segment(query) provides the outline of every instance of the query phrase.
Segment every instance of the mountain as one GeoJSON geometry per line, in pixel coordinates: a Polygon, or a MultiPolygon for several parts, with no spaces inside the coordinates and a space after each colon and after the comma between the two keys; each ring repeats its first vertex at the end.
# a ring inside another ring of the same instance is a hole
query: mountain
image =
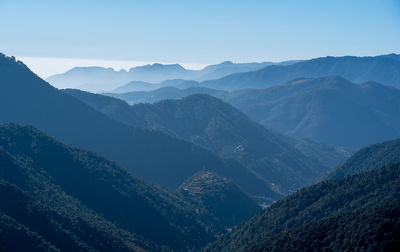
{"type": "Polygon", "coordinates": [[[113,90],[112,93],[121,94],[131,92],[137,92],[150,91],[159,89],[164,88],[171,88],[173,87],[179,89],[184,88],[195,87],[199,85],[200,84],[196,81],[187,80],[179,79],[174,79],[170,80],[166,80],[160,83],[150,83],[139,81],[133,81],[128,83],[113,90]]]}
{"type": "Polygon", "coordinates": [[[177,99],[198,93],[209,94],[233,105],[254,120],[265,126],[296,138],[306,138],[318,143],[322,143],[344,149],[358,149],[367,145],[400,137],[400,90],[372,82],[367,82],[360,85],[336,76],[327,76],[329,77],[297,79],[278,86],[262,89],[248,89],[230,92],[198,87],[186,89],[164,88],[147,92],[133,92],[121,94],[106,94],[126,101],[131,104],[142,103],[153,103],[165,99],[177,99]]]}
{"type": "Polygon", "coordinates": [[[341,178],[346,176],[364,172],[377,169],[381,167],[390,165],[396,163],[400,162],[400,138],[395,140],[389,141],[369,146],[363,148],[357,152],[348,160],[342,165],[331,171],[326,177],[332,179],[335,178],[341,178]]]}
{"type": "MultiPolygon", "coordinates": [[[[177,191],[177,194],[196,208],[200,216],[204,210],[206,216],[212,216],[207,218],[207,220],[213,223],[213,226],[225,228],[233,227],[249,219],[256,214],[261,211],[261,207],[251,198],[230,180],[213,173],[204,171],[200,171],[188,179],[181,185],[177,191]]],[[[219,228],[218,232],[223,232],[226,230],[219,228]]]]}
{"type": "MultiPolygon", "coordinates": [[[[203,225],[198,219],[194,209],[178,197],[162,189],[153,187],[134,177],[115,163],[89,151],[65,145],[31,127],[12,124],[0,124],[0,194],[3,202],[0,206],[1,219],[0,228],[5,226],[10,230],[5,233],[3,228],[0,232],[0,240],[7,242],[13,241],[10,237],[19,238],[19,234],[12,231],[17,229],[29,237],[34,238],[32,242],[54,247],[64,251],[120,251],[157,250],[163,247],[179,250],[185,250],[202,246],[212,239],[212,235],[206,232],[203,225]]],[[[31,246],[28,244],[21,244],[18,246],[31,246]]]]}
{"type": "Polygon", "coordinates": [[[298,79],[285,84],[265,89],[250,89],[229,93],[223,99],[242,111],[255,121],[291,136],[308,139],[334,146],[341,146],[353,149],[357,149],[372,144],[400,137],[400,90],[372,82],[369,82],[359,85],[339,77],[332,76],[314,79],[298,79]]]}
{"type": "Polygon", "coordinates": [[[71,87],[88,90],[97,90],[95,91],[109,90],[109,85],[112,85],[116,87],[124,84],[130,81],[128,74],[128,72],[124,70],[116,71],[111,68],[95,67],[75,67],[62,74],[56,74],[51,76],[47,78],[47,81],[53,85],[57,86],[59,88],[64,88],[71,87]]]}
{"type": "MultiPolygon", "coordinates": [[[[235,99],[233,93],[227,91],[217,90],[201,87],[195,87],[184,89],[180,89],[173,87],[165,87],[152,91],[145,91],[121,93],[122,94],[112,93],[103,93],[103,95],[109,96],[123,100],[132,105],[140,103],[155,103],[167,99],[181,99],[187,96],[198,94],[206,94],[223,100],[227,102],[235,103],[235,99]],[[230,99],[231,95],[233,98],[230,99]]],[[[292,144],[295,147],[305,155],[316,159],[325,166],[330,167],[335,167],[345,161],[350,157],[352,152],[349,148],[335,147],[308,139],[302,138],[292,138],[288,139],[292,144]]],[[[238,93],[242,93],[242,91],[237,91],[238,93]]],[[[242,104],[238,103],[239,107],[242,104]]]]}
{"type": "Polygon", "coordinates": [[[382,55],[382,57],[389,58],[395,60],[400,61],[400,54],[396,54],[392,53],[393,54],[382,55]]]}
{"type": "Polygon", "coordinates": [[[128,73],[130,80],[139,80],[147,82],[151,82],[155,83],[160,82],[171,79],[188,79],[192,70],[185,69],[185,68],[178,64],[167,64],[165,65],[156,63],[154,64],[135,67],[130,69],[128,73]]]}
{"type": "Polygon", "coordinates": [[[352,56],[338,57],[325,57],[308,60],[285,66],[277,65],[271,65],[256,71],[232,74],[216,80],[210,80],[202,82],[200,86],[221,90],[236,90],[250,88],[265,88],[280,84],[299,78],[317,78],[327,76],[337,75],[356,83],[360,83],[372,81],[395,87],[400,88],[400,61],[393,58],[396,56],[386,56],[366,57],[356,57],[352,56]]]}
{"type": "Polygon", "coordinates": [[[309,187],[304,188],[271,206],[245,223],[220,238],[209,246],[205,251],[240,251],[244,250],[271,251],[289,251],[293,250],[308,251],[319,251],[324,250],[335,251],[348,249],[356,251],[394,251],[400,246],[400,204],[399,200],[400,194],[400,163],[391,166],[341,179],[324,181],[309,187]]]}
{"type": "MultiPolygon", "coordinates": [[[[150,89],[156,85],[145,85],[145,83],[153,84],[157,82],[159,87],[165,87],[160,82],[177,79],[192,80],[201,81],[220,78],[233,73],[258,70],[269,65],[288,65],[300,61],[288,61],[277,63],[268,62],[258,63],[234,63],[226,61],[219,64],[208,66],[200,70],[189,70],[184,68],[178,64],[167,64],[165,65],[156,63],[151,65],[147,65],[134,67],[127,71],[123,70],[119,71],[115,71],[111,68],[93,67],[76,67],[64,73],[53,75],[46,79],[51,84],[59,88],[76,88],[84,90],[97,92],[102,91],[110,91],[117,88],[121,89],[132,88],[128,91],[142,91],[150,89]],[[129,82],[133,82],[124,87],[119,87],[129,82]]],[[[117,90],[116,92],[121,92],[117,90]]]]}
{"type": "Polygon", "coordinates": [[[270,62],[254,63],[256,62],[250,63],[234,63],[230,61],[226,61],[215,65],[211,65],[206,67],[200,71],[200,77],[194,79],[201,81],[209,80],[218,79],[231,74],[235,73],[255,71],[270,65],[288,65],[300,62],[300,60],[290,60],[276,63],[270,62]]]}
{"type": "Polygon", "coordinates": [[[186,141],[181,140],[161,132],[133,127],[112,119],[88,106],[82,102],[64,92],[54,88],[31,72],[23,63],[1,55],[0,60],[0,122],[13,122],[32,125],[66,143],[94,151],[108,158],[117,162],[135,175],[147,181],[164,187],[170,190],[175,190],[189,177],[201,170],[206,170],[214,172],[232,180],[249,194],[276,199],[281,196],[272,191],[268,183],[256,176],[253,172],[232,160],[223,160],[211,152],[186,141]]]}
{"type": "Polygon", "coordinates": [[[216,97],[224,97],[227,93],[226,91],[222,91],[201,87],[194,87],[183,89],[178,88],[174,87],[164,87],[151,91],[143,91],[120,93],[103,93],[103,95],[114,97],[125,101],[130,104],[145,103],[153,103],[158,102],[165,99],[179,99],[190,95],[197,94],[207,94],[216,97]]]}
{"type": "Polygon", "coordinates": [[[324,250],[341,251],[351,250],[355,251],[359,250],[364,251],[398,251],[400,248],[400,241],[398,237],[400,236],[400,202],[397,198],[353,212],[321,220],[321,221],[311,223],[277,236],[272,239],[267,239],[261,243],[251,247],[249,251],[295,251],[300,248],[304,248],[316,251],[324,250]]]}
{"type": "Polygon", "coordinates": [[[108,97],[76,90],[65,90],[69,94],[77,98],[114,119],[118,120],[131,125],[162,131],[174,136],[190,141],[212,151],[225,158],[233,158],[284,192],[287,193],[315,180],[330,169],[314,159],[307,157],[291,145],[285,137],[262,126],[252,121],[245,115],[230,105],[216,98],[206,95],[192,95],[179,100],[166,100],[153,104],[138,104],[131,107],[125,102],[108,97]]]}
{"type": "Polygon", "coordinates": [[[165,65],[156,63],[151,65],[140,66],[132,68],[128,71],[122,70],[116,71],[111,68],[95,67],[76,67],[64,73],[53,75],[46,79],[51,84],[60,88],[74,87],[79,89],[96,91],[111,90],[123,85],[131,81],[139,81],[139,83],[155,83],[170,79],[183,79],[190,75],[193,70],[188,70],[177,64],[173,64],[165,65]]]}

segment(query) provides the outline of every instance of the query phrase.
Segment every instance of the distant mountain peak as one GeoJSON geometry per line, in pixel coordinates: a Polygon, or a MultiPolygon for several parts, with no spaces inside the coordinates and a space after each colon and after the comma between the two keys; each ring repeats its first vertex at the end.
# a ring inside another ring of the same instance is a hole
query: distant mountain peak
{"type": "Polygon", "coordinates": [[[221,65],[231,65],[235,64],[231,61],[225,61],[221,63],[219,64],[221,65]]]}
{"type": "Polygon", "coordinates": [[[148,64],[143,66],[139,66],[131,68],[130,68],[129,72],[133,72],[139,70],[151,70],[149,71],[156,70],[176,70],[180,71],[182,70],[186,70],[185,68],[178,64],[165,64],[155,63],[153,64],[148,64]]]}
{"type": "Polygon", "coordinates": [[[74,67],[67,71],[67,73],[87,73],[87,71],[96,72],[103,71],[114,72],[114,69],[110,67],[107,68],[98,66],[76,66],[78,67],[74,67]]]}

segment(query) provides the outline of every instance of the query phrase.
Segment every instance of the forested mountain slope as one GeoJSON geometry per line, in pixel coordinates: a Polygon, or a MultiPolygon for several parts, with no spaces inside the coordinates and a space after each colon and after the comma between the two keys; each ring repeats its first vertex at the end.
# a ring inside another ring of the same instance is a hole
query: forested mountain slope
{"type": "MultiPolygon", "coordinates": [[[[97,250],[106,251],[130,251],[138,249],[153,250],[165,246],[172,249],[183,250],[202,246],[212,238],[212,234],[205,231],[205,227],[197,217],[195,209],[175,195],[165,190],[153,187],[134,177],[116,164],[92,152],[65,145],[31,127],[8,124],[0,124],[0,191],[2,200],[8,204],[0,204],[2,215],[2,225],[15,229],[21,226],[27,235],[33,231],[39,236],[34,239],[42,244],[49,243],[62,250],[85,251],[97,250]]],[[[0,238],[9,242],[10,238],[0,238]]],[[[9,230],[5,235],[12,235],[9,230]]]]}

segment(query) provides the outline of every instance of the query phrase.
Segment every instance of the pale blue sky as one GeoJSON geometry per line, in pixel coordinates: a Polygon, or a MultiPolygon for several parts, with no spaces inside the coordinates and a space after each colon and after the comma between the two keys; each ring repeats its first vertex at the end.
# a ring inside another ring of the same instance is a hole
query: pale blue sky
{"type": "Polygon", "coordinates": [[[373,55],[389,53],[400,53],[400,0],[333,0],[305,1],[297,0],[261,1],[209,0],[195,1],[156,1],[146,0],[140,1],[130,0],[97,1],[7,0],[0,0],[0,51],[10,55],[29,57],[75,58],[151,62],[169,62],[207,64],[230,60],[238,62],[261,61],[278,61],[290,59],[302,59],[330,55],[373,55]]]}

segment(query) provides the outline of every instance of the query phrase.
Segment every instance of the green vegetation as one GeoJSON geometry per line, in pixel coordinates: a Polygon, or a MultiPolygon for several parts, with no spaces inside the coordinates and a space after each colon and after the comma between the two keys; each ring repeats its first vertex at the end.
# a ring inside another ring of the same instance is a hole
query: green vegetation
{"type": "Polygon", "coordinates": [[[113,251],[129,251],[141,248],[148,250],[157,250],[163,247],[178,250],[187,250],[201,247],[213,238],[212,234],[205,231],[205,227],[196,213],[195,209],[175,195],[162,189],[158,189],[132,177],[129,173],[115,164],[91,152],[67,146],[45,135],[31,127],[23,127],[13,124],[2,124],[0,128],[0,177],[1,181],[0,192],[2,201],[8,203],[0,205],[2,217],[2,225],[9,231],[0,233],[0,238],[18,235],[17,231],[25,234],[26,239],[41,246],[48,244],[65,251],[86,251],[90,250],[113,251]]]}
{"type": "MultiPolygon", "coordinates": [[[[292,141],[278,133],[267,129],[251,120],[245,115],[230,105],[216,98],[206,95],[192,95],[179,100],[164,100],[154,104],[139,104],[131,106],[121,100],[76,90],[66,90],[66,92],[112,118],[128,124],[144,128],[149,128],[167,133],[173,136],[189,141],[212,151],[225,158],[232,158],[267,181],[277,192],[287,194],[313,181],[324,174],[329,168],[325,166],[316,159],[308,157],[294,147],[292,141]]],[[[267,196],[252,193],[237,179],[229,177],[248,193],[254,196],[267,196]]],[[[269,200],[278,198],[275,193],[269,191],[269,200]]],[[[227,177],[224,173],[218,173],[227,177]]]]}
{"type": "Polygon", "coordinates": [[[204,171],[196,174],[183,183],[176,193],[196,208],[199,215],[205,215],[202,219],[207,220],[207,226],[215,228],[214,232],[222,233],[227,229],[235,226],[249,219],[261,210],[260,206],[231,181],[218,175],[204,171]]]}
{"type": "Polygon", "coordinates": [[[342,165],[330,172],[326,177],[329,178],[341,178],[346,176],[355,174],[376,169],[381,167],[400,162],[400,138],[395,140],[389,141],[373,145],[363,148],[357,152],[347,161],[342,165]]]}
{"type": "Polygon", "coordinates": [[[325,219],[307,224],[276,236],[250,248],[249,251],[299,251],[297,250],[319,251],[399,251],[400,247],[400,199],[393,199],[395,200],[386,201],[376,205],[366,207],[360,210],[325,219]]]}
{"type": "Polygon", "coordinates": [[[297,246],[296,250],[321,250],[325,248],[342,248],[340,244],[334,244],[335,241],[354,246],[354,250],[368,248],[374,248],[387,242],[387,246],[398,246],[400,236],[396,236],[399,231],[399,220],[400,176],[400,163],[376,170],[340,179],[324,181],[309,187],[304,188],[269,207],[261,213],[211,244],[205,251],[240,251],[254,246],[262,248],[277,250],[279,248],[290,250],[291,246],[297,246]],[[376,227],[369,230],[363,230],[367,227],[376,227]],[[352,238],[343,242],[342,238],[352,238]],[[315,239],[310,241],[304,241],[308,238],[315,239]],[[371,237],[371,244],[366,244],[371,237]],[[333,241],[327,245],[325,241],[333,241]],[[351,230],[349,234],[344,233],[351,230]],[[391,220],[387,221],[390,216],[391,220]]]}
{"type": "Polygon", "coordinates": [[[136,176],[146,181],[174,191],[189,177],[199,171],[206,169],[231,179],[249,193],[277,199],[280,195],[272,191],[267,182],[258,177],[244,166],[231,160],[223,160],[211,152],[193,144],[168,135],[162,132],[134,127],[112,119],[62,91],[54,88],[34,74],[22,63],[11,58],[0,55],[0,122],[14,122],[33,126],[60,140],[60,141],[93,151],[116,162],[136,176]]]}

